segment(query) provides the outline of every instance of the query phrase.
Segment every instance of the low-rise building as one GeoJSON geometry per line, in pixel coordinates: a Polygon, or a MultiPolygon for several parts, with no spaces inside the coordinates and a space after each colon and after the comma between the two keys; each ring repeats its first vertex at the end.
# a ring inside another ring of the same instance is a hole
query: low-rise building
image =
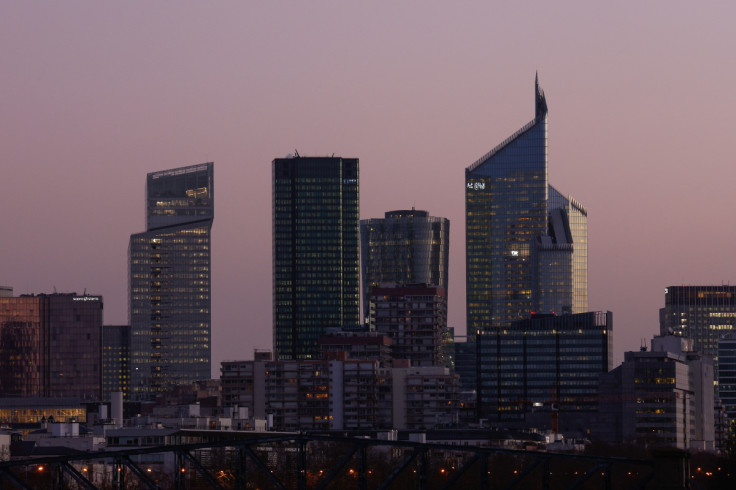
{"type": "Polygon", "coordinates": [[[224,407],[245,407],[255,419],[266,418],[271,428],[288,431],[302,430],[317,431],[401,428],[412,429],[425,429],[457,423],[457,418],[453,413],[457,405],[458,377],[442,366],[428,367],[410,367],[407,361],[394,361],[396,367],[390,368],[381,367],[379,361],[349,360],[344,352],[341,358],[317,361],[278,361],[274,360],[226,361],[222,363],[221,372],[224,407]]]}

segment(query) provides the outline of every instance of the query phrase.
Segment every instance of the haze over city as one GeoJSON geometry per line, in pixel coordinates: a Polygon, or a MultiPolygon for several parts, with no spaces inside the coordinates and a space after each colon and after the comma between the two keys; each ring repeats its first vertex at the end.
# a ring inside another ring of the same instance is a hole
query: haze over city
{"type": "Polygon", "coordinates": [[[461,335],[465,329],[464,169],[534,117],[534,76],[537,71],[549,105],[549,181],[588,207],[590,310],[613,310],[615,365],[658,331],[658,309],[664,305],[664,287],[679,284],[719,284],[734,281],[734,169],[730,117],[736,113],[733,21],[736,5],[664,2],[592,5],[586,2],[497,6],[482,2],[455,4],[431,2],[348,4],[337,2],[255,5],[236,3],[8,3],[0,7],[0,40],[3,45],[0,131],[2,216],[0,284],[14,287],[15,294],[82,291],[105,296],[105,324],[127,323],[127,250],[130,234],[145,230],[144,195],[146,173],[209,161],[215,162],[215,217],[212,232],[212,366],[215,376],[223,359],[251,358],[254,348],[272,348],[271,160],[297,151],[304,156],[335,155],[360,158],[360,218],[382,217],[385,211],[415,207],[451,219],[448,323],[461,335]]]}

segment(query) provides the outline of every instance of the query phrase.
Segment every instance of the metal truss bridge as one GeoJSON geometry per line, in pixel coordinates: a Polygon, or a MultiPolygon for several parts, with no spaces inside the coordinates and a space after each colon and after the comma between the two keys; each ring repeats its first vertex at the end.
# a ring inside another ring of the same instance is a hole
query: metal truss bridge
{"type": "Polygon", "coordinates": [[[687,475],[687,462],[681,452],[665,461],[599,457],[586,455],[398,441],[299,434],[273,436],[267,433],[256,437],[189,444],[113,450],[0,462],[0,488],[49,489],[223,489],[273,488],[281,490],[365,489],[414,488],[422,490],[462,488],[497,489],[542,489],[687,488],[687,480],[678,485],[687,475]],[[659,486],[664,480],[671,481],[667,487],[659,486]]]}

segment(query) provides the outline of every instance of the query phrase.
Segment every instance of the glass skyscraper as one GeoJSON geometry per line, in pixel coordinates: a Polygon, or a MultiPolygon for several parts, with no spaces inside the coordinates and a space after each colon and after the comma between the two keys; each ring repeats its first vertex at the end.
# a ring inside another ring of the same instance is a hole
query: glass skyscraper
{"type": "Polygon", "coordinates": [[[355,328],[360,324],[359,263],[359,208],[358,159],[335,157],[297,157],[277,159],[272,162],[273,184],[273,321],[274,349],[281,360],[319,358],[318,338],[330,327],[355,328]]]}
{"type": "Polygon", "coordinates": [[[210,295],[211,241],[211,228],[214,216],[213,191],[213,162],[147,174],[147,209],[146,232],[131,235],[129,246],[129,317],[131,329],[131,394],[133,399],[147,399],[172,386],[211,378],[211,299],[210,295]]]}
{"type": "Polygon", "coordinates": [[[503,142],[466,169],[466,281],[468,331],[481,331],[508,326],[512,321],[528,318],[532,312],[555,313],[579,313],[587,311],[587,211],[580,203],[563,195],[547,183],[548,146],[546,98],[535,81],[536,103],[535,118],[503,142]]]}
{"type": "Polygon", "coordinates": [[[726,334],[736,333],[736,286],[722,285],[720,286],[670,286],[665,289],[665,307],[660,310],[660,334],[665,335],[669,333],[691,339],[695,342],[695,349],[702,354],[712,357],[714,361],[714,369],[717,374],[719,357],[718,348],[719,338],[726,334]]]}
{"type": "MultiPolygon", "coordinates": [[[[548,183],[548,110],[545,95],[535,79],[535,118],[466,169],[466,291],[468,332],[478,333],[478,404],[480,417],[494,417],[500,396],[492,382],[504,368],[494,361],[496,338],[503,335],[513,322],[527,319],[534,313],[576,314],[586,312],[588,307],[587,280],[587,210],[571,197],[566,197],[548,183]]],[[[509,371],[508,376],[519,375],[509,371]]]]}
{"type": "Polygon", "coordinates": [[[368,302],[370,288],[391,283],[399,285],[422,284],[441,287],[447,295],[448,279],[449,239],[449,222],[447,218],[429,216],[429,212],[411,209],[386,212],[384,218],[367,219],[360,221],[362,281],[364,317],[368,316],[368,302]]]}

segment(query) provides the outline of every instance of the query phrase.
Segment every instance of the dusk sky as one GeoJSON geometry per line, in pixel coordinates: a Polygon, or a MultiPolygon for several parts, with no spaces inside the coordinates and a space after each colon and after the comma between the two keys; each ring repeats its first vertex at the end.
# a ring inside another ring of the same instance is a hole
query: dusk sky
{"type": "Polygon", "coordinates": [[[0,285],[13,286],[15,294],[84,291],[105,296],[105,324],[127,324],[127,250],[129,235],[145,229],[144,193],[146,173],[213,160],[215,167],[215,213],[212,258],[213,374],[217,377],[222,359],[251,359],[255,348],[272,348],[272,266],[271,160],[297,151],[304,156],[336,155],[360,158],[361,218],[382,217],[385,211],[415,207],[451,220],[449,324],[465,332],[464,169],[534,117],[534,77],[537,70],[549,107],[549,183],[588,207],[590,310],[613,310],[615,362],[657,333],[665,286],[736,283],[736,158],[734,154],[736,2],[487,2],[424,1],[394,2],[139,2],[2,2],[0,12],[0,285]]]}

